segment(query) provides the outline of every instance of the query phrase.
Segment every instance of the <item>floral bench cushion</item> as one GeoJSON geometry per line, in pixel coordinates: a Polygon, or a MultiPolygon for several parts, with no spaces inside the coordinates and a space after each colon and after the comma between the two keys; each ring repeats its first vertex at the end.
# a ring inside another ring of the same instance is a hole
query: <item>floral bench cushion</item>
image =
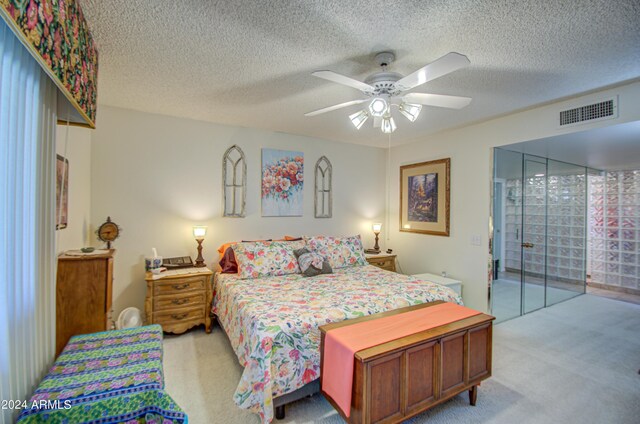
{"type": "Polygon", "coordinates": [[[104,423],[187,423],[187,416],[164,390],[162,362],[162,328],[158,325],[75,336],[69,342],[39,386],[18,419],[18,423],[39,423],[43,422],[70,423],[99,422],[104,423]]]}

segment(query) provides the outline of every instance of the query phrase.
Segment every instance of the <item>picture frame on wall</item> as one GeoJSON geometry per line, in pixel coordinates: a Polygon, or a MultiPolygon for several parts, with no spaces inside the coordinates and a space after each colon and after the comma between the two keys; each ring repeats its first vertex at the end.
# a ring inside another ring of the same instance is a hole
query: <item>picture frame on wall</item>
{"type": "Polygon", "coordinates": [[[304,152],[282,150],[263,148],[262,154],[261,204],[263,217],[303,216],[304,167],[304,152]]]}
{"type": "Polygon", "coordinates": [[[450,158],[436,160],[400,166],[400,231],[443,236],[449,236],[450,230],[450,158]]]}
{"type": "Polygon", "coordinates": [[[68,222],[68,205],[69,175],[69,160],[60,155],[57,155],[56,166],[56,230],[67,228],[68,222]]]}

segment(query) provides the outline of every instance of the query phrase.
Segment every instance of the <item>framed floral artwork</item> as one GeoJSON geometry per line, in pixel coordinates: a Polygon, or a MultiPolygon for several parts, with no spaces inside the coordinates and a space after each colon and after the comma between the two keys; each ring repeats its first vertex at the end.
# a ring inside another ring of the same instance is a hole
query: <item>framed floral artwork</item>
{"type": "Polygon", "coordinates": [[[449,236],[450,228],[450,158],[407,165],[400,167],[400,231],[445,236],[449,236]]]}
{"type": "Polygon", "coordinates": [[[267,217],[294,216],[303,216],[304,160],[304,156],[302,152],[268,149],[264,148],[262,152],[262,173],[261,194],[262,216],[267,217]]]}

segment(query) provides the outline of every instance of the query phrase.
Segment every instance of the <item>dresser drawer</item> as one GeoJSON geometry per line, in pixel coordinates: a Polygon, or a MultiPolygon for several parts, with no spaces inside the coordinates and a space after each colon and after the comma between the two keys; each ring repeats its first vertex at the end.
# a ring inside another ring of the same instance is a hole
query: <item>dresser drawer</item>
{"type": "Polygon", "coordinates": [[[179,293],[197,290],[204,290],[208,277],[203,276],[194,277],[168,280],[164,281],[159,280],[155,282],[154,289],[154,295],[174,295],[179,293]]]}
{"type": "Polygon", "coordinates": [[[165,324],[174,324],[186,321],[205,318],[205,309],[204,304],[196,307],[175,309],[171,310],[161,311],[153,313],[153,323],[162,325],[165,324]]]}
{"type": "Polygon", "coordinates": [[[184,293],[175,294],[171,296],[163,295],[155,297],[154,302],[154,311],[160,311],[172,309],[195,306],[203,306],[205,303],[205,295],[204,291],[196,292],[189,291],[184,293]]]}
{"type": "Polygon", "coordinates": [[[396,271],[395,262],[395,257],[384,257],[382,258],[367,258],[367,260],[370,264],[383,269],[394,272],[396,271]]]}
{"type": "Polygon", "coordinates": [[[395,269],[395,264],[393,260],[389,259],[386,260],[374,263],[372,265],[376,266],[383,269],[392,270],[390,269],[395,269]]]}

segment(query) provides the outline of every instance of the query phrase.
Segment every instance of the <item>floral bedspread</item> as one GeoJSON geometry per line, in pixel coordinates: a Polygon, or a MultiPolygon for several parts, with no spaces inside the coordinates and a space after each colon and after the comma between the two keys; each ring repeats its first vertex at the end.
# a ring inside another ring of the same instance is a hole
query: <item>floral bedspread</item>
{"type": "Polygon", "coordinates": [[[217,274],[213,310],[228,336],[244,371],[234,396],[235,402],[242,408],[249,409],[259,414],[264,424],[273,419],[273,398],[293,391],[318,378],[320,371],[320,337],[319,326],[329,323],[427,302],[441,300],[462,304],[461,298],[449,288],[403,275],[382,270],[373,266],[367,265],[338,269],[336,273],[307,278],[299,274],[253,279],[240,279],[234,274],[217,274]]]}

